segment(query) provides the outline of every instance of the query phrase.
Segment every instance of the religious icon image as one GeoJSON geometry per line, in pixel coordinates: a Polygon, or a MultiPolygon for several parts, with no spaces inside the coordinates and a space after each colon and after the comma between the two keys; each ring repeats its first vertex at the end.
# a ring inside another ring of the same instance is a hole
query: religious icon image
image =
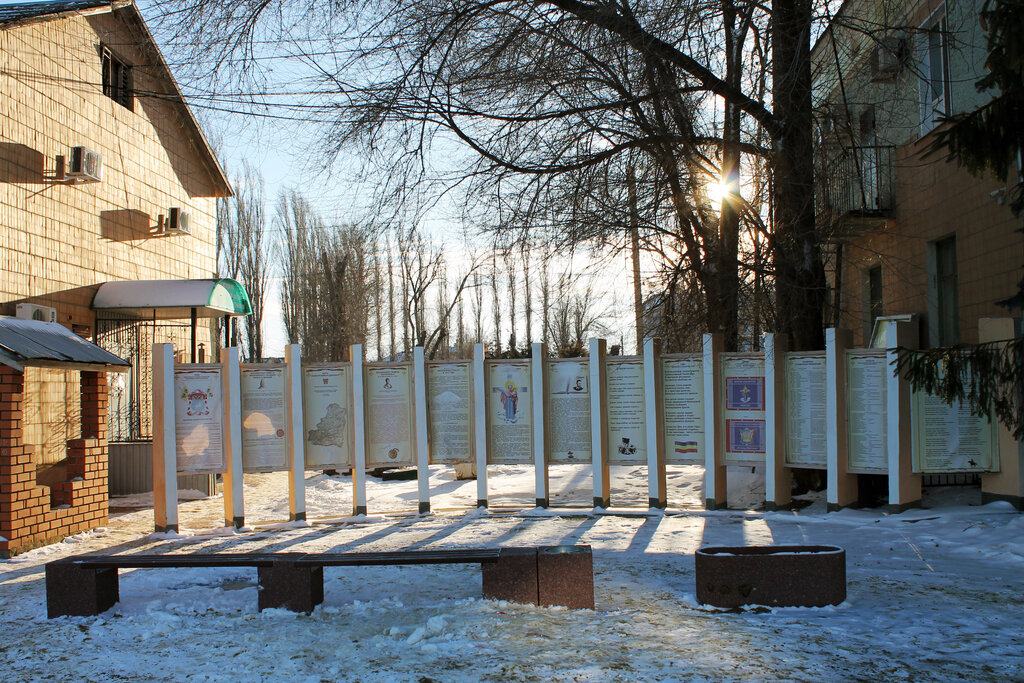
{"type": "Polygon", "coordinates": [[[516,422],[517,418],[518,396],[518,391],[516,385],[512,380],[508,380],[503,389],[495,389],[501,392],[501,403],[504,410],[504,419],[508,422],[516,422]]]}
{"type": "Polygon", "coordinates": [[[385,377],[385,379],[383,387],[385,389],[392,389],[392,385],[390,381],[390,377],[385,377]]]}

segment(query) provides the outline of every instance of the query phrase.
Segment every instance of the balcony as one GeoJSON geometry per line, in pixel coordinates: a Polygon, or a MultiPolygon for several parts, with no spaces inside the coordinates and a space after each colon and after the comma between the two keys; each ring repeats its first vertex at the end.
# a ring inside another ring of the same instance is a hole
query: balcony
{"type": "Polygon", "coordinates": [[[818,226],[834,231],[834,238],[852,237],[881,226],[894,213],[894,169],[893,162],[894,146],[856,146],[821,151],[816,166],[816,211],[818,226]]]}

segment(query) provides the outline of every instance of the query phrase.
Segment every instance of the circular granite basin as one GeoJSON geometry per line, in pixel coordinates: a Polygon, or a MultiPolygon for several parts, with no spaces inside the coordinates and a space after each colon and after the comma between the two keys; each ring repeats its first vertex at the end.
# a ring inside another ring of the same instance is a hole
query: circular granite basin
{"type": "Polygon", "coordinates": [[[840,604],[846,597],[845,550],[836,546],[794,545],[790,546],[707,547],[698,550],[695,557],[697,598],[700,603],[723,607],[738,607],[744,605],[795,606],[817,607],[840,604]]]}

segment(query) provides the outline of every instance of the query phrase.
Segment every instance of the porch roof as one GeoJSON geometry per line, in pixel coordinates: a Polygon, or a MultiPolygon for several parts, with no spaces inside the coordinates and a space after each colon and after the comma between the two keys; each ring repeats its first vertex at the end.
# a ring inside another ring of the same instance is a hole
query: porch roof
{"type": "Polygon", "coordinates": [[[59,323],[55,323],[0,316],[0,362],[21,372],[27,367],[47,367],[61,369],[126,372],[131,368],[130,363],[73,333],[59,323]]]}

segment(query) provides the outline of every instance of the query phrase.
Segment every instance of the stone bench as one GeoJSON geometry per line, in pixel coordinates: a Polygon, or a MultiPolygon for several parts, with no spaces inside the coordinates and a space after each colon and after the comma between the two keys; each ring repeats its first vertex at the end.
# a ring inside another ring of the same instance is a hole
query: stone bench
{"type": "Polygon", "coordinates": [[[372,552],[330,553],[211,553],[177,554],[78,555],[50,562],[45,566],[48,617],[97,615],[113,606],[119,599],[118,569],[138,568],[256,567],[258,571],[258,609],[283,608],[293,611],[309,613],[324,600],[323,567],[470,563],[482,565],[483,598],[547,606],[594,609],[592,554],[590,546],[551,546],[472,549],[407,550],[372,552]]]}
{"type": "Polygon", "coordinates": [[[798,545],[791,546],[709,547],[698,549],[695,558],[696,592],[699,603],[729,608],[752,604],[774,606],[796,606],[817,607],[840,604],[846,597],[845,550],[835,546],[798,545]]]}

